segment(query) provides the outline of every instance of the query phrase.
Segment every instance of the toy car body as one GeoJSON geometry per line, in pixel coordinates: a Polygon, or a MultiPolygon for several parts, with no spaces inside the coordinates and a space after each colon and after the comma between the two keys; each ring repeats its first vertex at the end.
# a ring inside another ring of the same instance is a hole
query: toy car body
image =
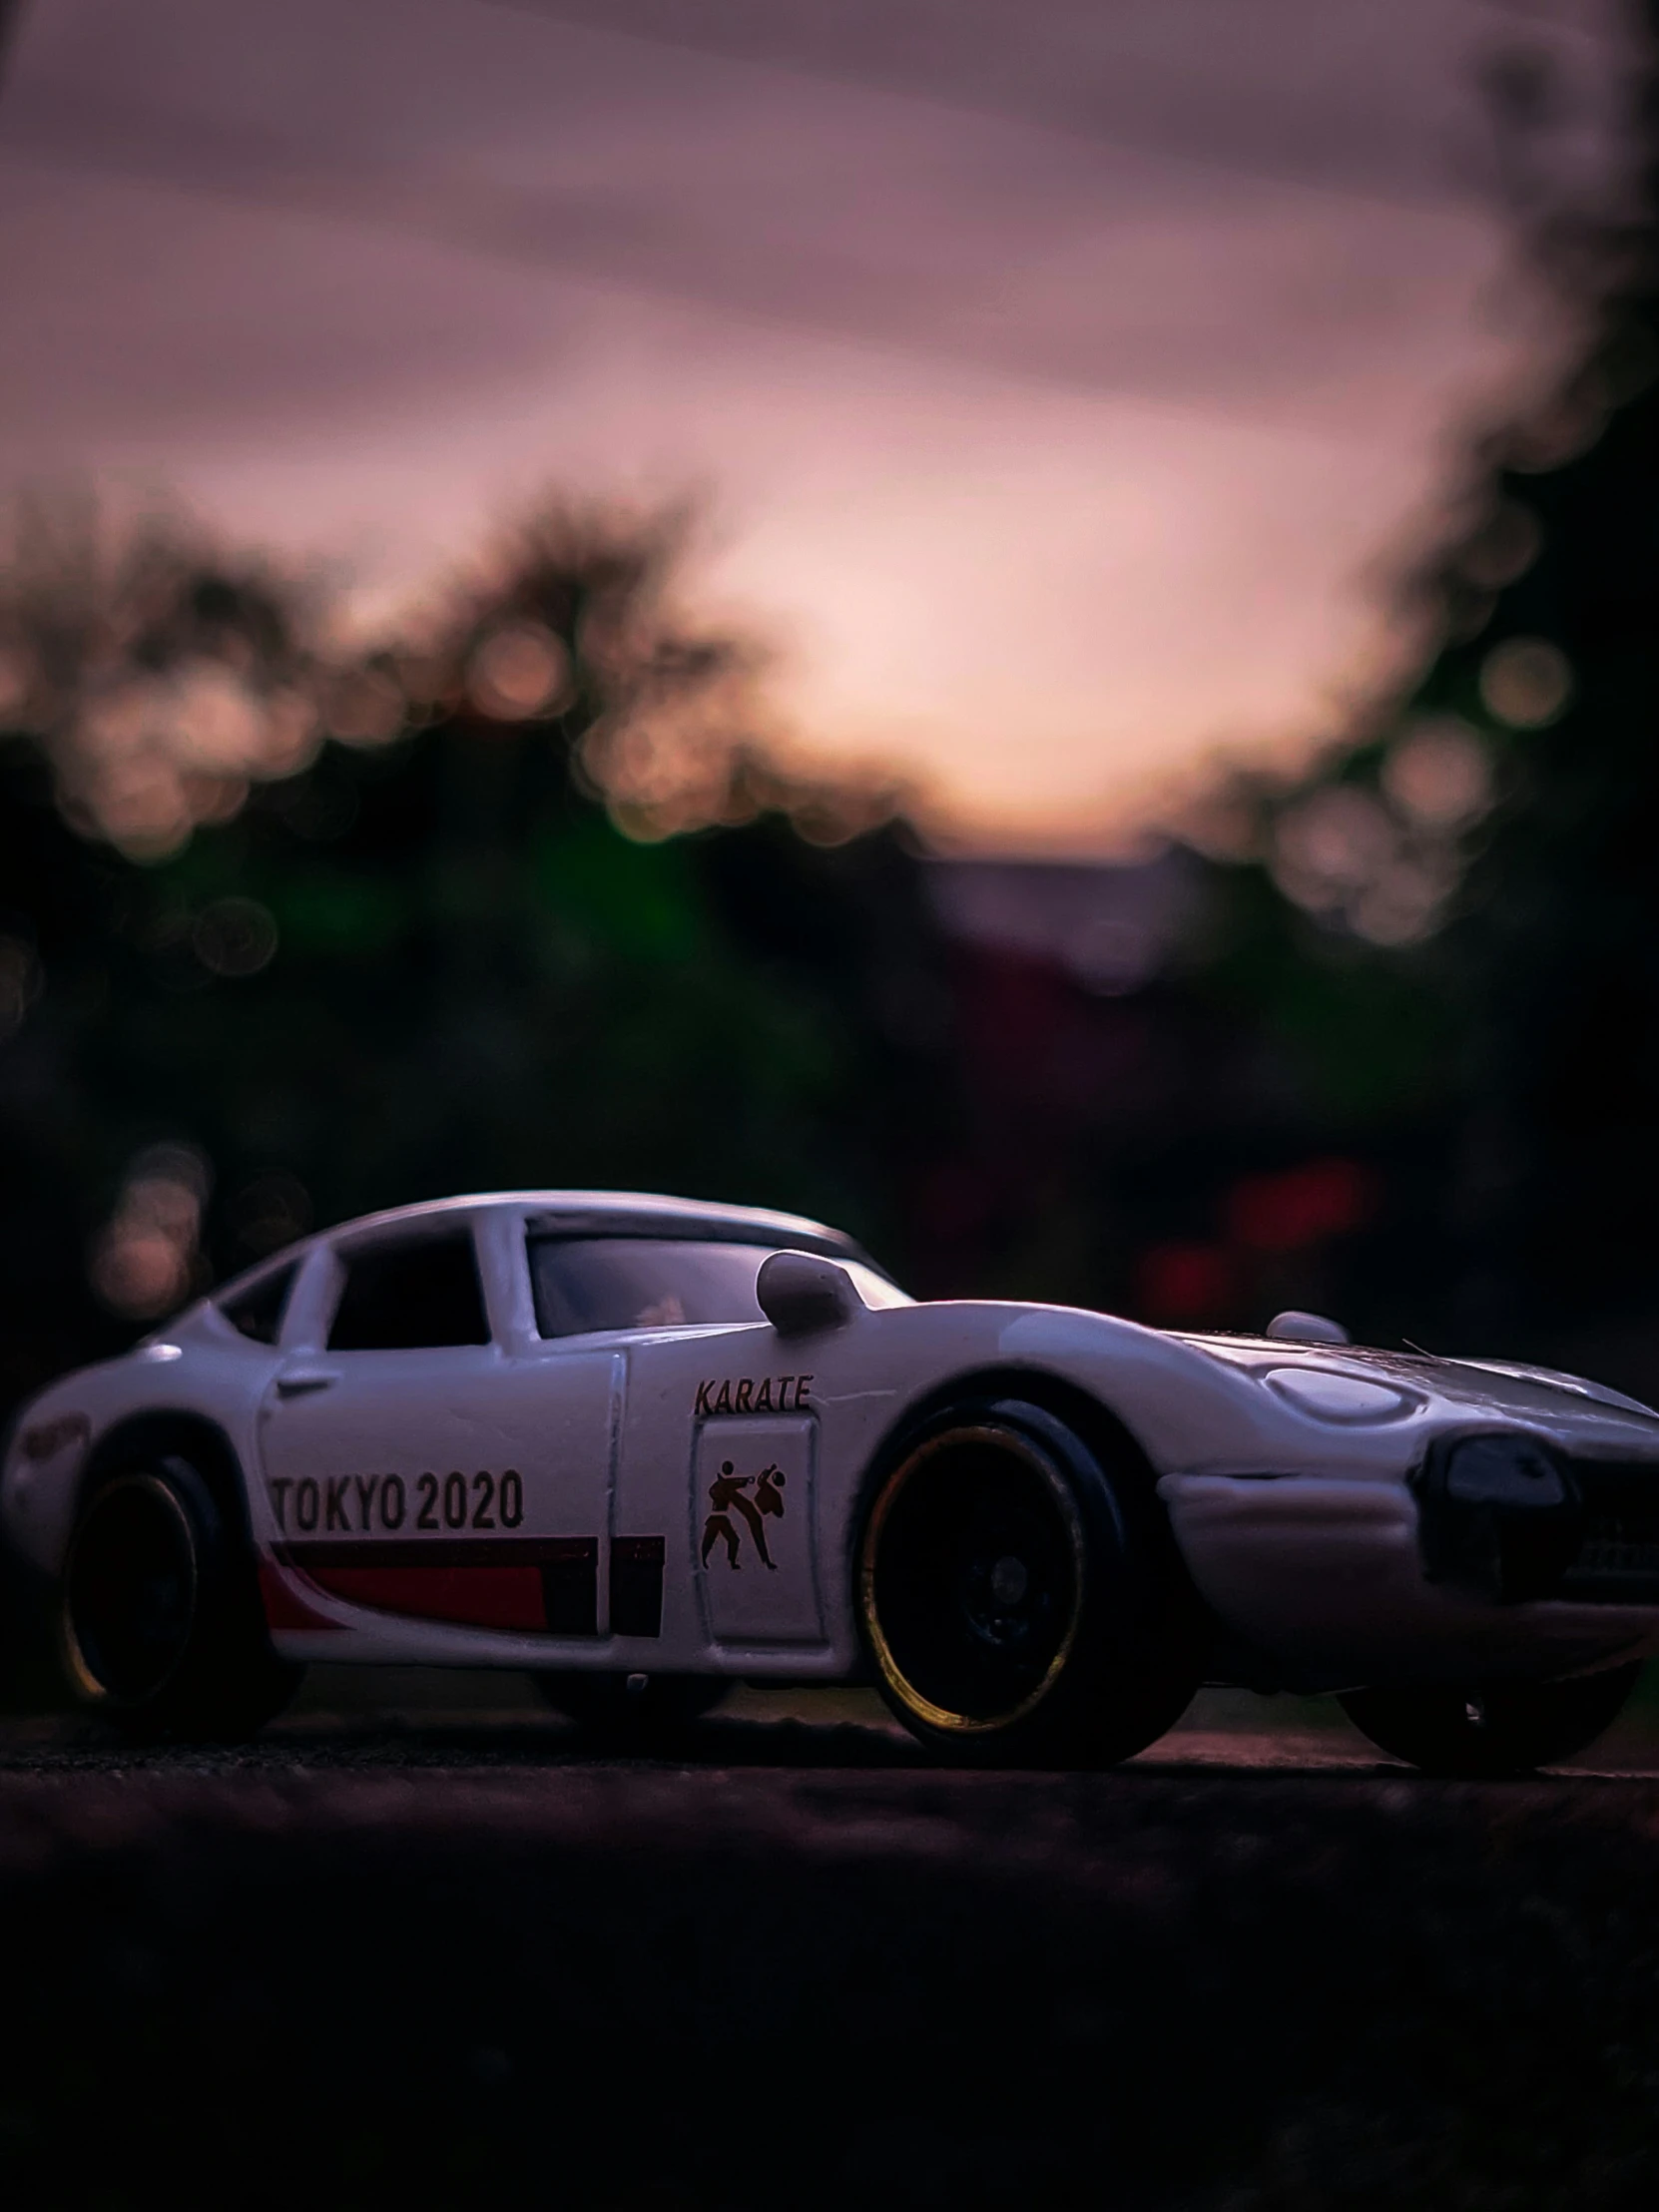
{"type": "Polygon", "coordinates": [[[1659,1415],[1612,1390],[1542,1371],[1285,1339],[1167,1334],[1092,1312],[1025,1303],[908,1301],[844,1236],[791,1216],[632,1195],[551,1192],[453,1199],[359,1220],[307,1240],[201,1301],[129,1355],[56,1382],[18,1419],[0,1480],[4,1536],[57,1592],[69,1665],[86,1696],[158,1726],[255,1726],[308,1661],[531,1669],[576,1711],[627,1683],[706,1704],[726,1677],[833,1683],[872,1674],[915,1733],[964,1757],[1115,1759],[1156,1739],[1203,1678],[1345,1693],[1379,1739],[1430,1766],[1526,1765],[1599,1731],[1659,1636],[1659,1415]]]}

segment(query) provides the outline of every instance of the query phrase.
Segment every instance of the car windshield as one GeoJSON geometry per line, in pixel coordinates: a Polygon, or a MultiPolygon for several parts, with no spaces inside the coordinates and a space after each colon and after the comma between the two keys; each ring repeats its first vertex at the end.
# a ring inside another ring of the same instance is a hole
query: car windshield
{"type": "MultiPolygon", "coordinates": [[[[635,1238],[565,1238],[554,1235],[531,1235],[528,1250],[538,1332],[544,1339],[595,1332],[761,1321],[763,1317],[756,1296],[756,1279],[762,1262],[780,1246],[635,1238]]],[[[839,1259],[867,1307],[886,1307],[911,1302],[868,1265],[839,1259]]]]}

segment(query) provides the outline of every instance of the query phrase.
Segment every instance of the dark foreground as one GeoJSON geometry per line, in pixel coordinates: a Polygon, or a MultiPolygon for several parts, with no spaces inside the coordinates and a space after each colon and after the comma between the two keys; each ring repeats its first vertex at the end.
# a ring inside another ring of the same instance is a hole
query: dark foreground
{"type": "Polygon", "coordinates": [[[711,1721],[680,1762],[606,1761],[526,1712],[395,1725],[307,1713],[248,1755],[121,1754],[68,1726],[12,1723],[0,1740],[0,2205],[116,2208],[163,2201],[244,2207],[544,2206],[631,2212],[793,2207],[1623,2207],[1659,2203],[1659,1776],[1583,1774],[1502,1785],[1442,1786],[1374,1762],[1354,1737],[1176,1736],[1153,1758],[1110,1776],[982,1776],[921,1771],[895,1737],[854,1718],[711,1721]]]}

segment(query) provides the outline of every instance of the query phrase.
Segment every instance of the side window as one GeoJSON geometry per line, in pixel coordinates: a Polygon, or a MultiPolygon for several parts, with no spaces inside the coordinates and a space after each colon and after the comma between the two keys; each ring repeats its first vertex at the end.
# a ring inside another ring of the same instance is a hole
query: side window
{"type": "Polygon", "coordinates": [[[437,1348],[487,1344],[490,1340],[472,1238],[464,1231],[418,1240],[402,1240],[345,1257],[345,1283],[329,1334],[328,1350],[340,1351],[437,1348]]]}
{"type": "Polygon", "coordinates": [[[297,1271],[297,1263],[291,1263],[261,1278],[257,1283],[221,1303],[221,1312],[242,1335],[258,1344],[273,1346],[277,1342],[286,1305],[297,1271]]]}
{"type": "Polygon", "coordinates": [[[531,1235],[528,1248],[538,1332],[545,1340],[579,1334],[763,1319],[754,1288],[758,1271],[772,1246],[621,1238],[567,1238],[531,1235]]]}

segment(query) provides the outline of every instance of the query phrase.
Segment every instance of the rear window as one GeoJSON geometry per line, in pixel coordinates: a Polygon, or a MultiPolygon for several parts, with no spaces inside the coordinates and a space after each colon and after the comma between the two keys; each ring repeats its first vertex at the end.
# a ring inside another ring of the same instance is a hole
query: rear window
{"type": "Polygon", "coordinates": [[[327,1340],[332,1351],[410,1350],[481,1345],[491,1341],[471,1235],[449,1232],[437,1238],[405,1239],[345,1255],[346,1279],[327,1340]]]}
{"type": "Polygon", "coordinates": [[[242,1335],[256,1343],[273,1346],[277,1342],[284,1313],[297,1271],[296,1261],[262,1277],[256,1283],[220,1301],[220,1311],[242,1335]]]}
{"type": "MultiPolygon", "coordinates": [[[[755,1285],[761,1264],[779,1245],[624,1238],[567,1238],[531,1235],[528,1250],[538,1332],[545,1339],[588,1333],[762,1321],[755,1285]]],[[[908,1302],[872,1269],[854,1262],[842,1262],[868,1306],[908,1302]]]]}

